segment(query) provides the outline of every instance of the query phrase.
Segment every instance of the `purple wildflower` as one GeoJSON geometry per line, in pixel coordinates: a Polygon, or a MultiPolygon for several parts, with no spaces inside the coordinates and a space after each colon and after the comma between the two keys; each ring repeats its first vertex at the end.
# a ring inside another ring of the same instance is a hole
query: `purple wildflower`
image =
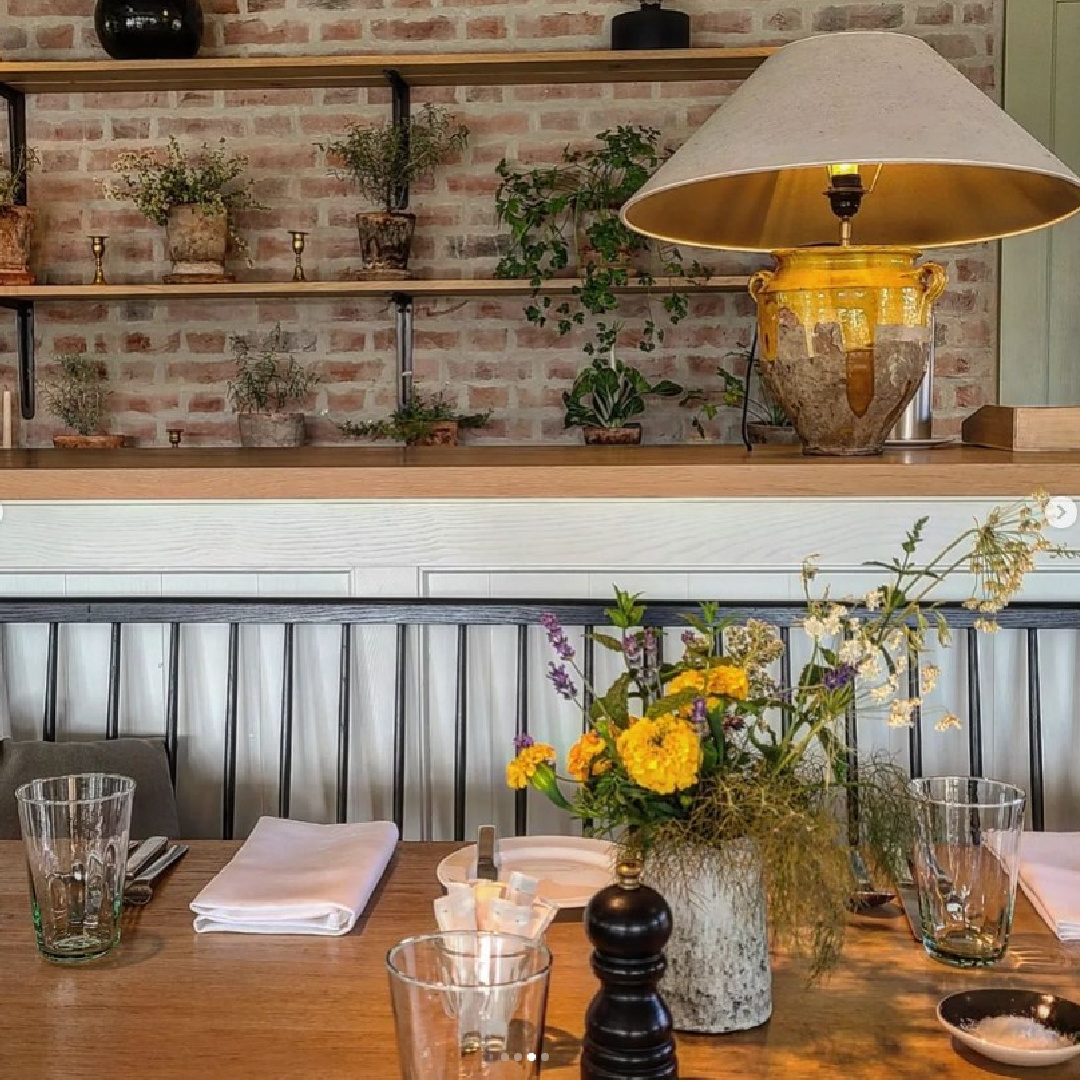
{"type": "Polygon", "coordinates": [[[546,632],[551,645],[560,659],[564,661],[568,661],[574,658],[575,653],[566,636],[562,626],[554,613],[548,612],[542,614],[540,621],[546,632]]]}
{"type": "Polygon", "coordinates": [[[708,724],[707,705],[705,698],[698,697],[694,699],[691,707],[690,722],[694,729],[696,734],[702,737],[708,734],[709,730],[708,724]]]}
{"type": "Polygon", "coordinates": [[[637,634],[624,633],[622,640],[622,649],[627,662],[631,666],[635,666],[640,662],[641,656],[641,643],[637,634]]]}
{"type": "Polygon", "coordinates": [[[742,730],[745,726],[745,718],[739,714],[731,712],[725,715],[723,719],[723,727],[725,731],[732,732],[737,732],[742,730]]]}
{"type": "Polygon", "coordinates": [[[647,667],[655,667],[657,662],[658,654],[658,638],[655,630],[651,628],[646,628],[642,634],[646,658],[647,667]]]}
{"type": "Polygon", "coordinates": [[[577,689],[571,679],[565,665],[549,662],[549,669],[548,676],[557,692],[567,700],[572,700],[576,697],[577,689]]]}
{"type": "Polygon", "coordinates": [[[535,739],[529,734],[522,733],[514,737],[514,745],[515,753],[519,754],[525,749],[529,748],[535,744],[535,739]]]}
{"type": "Polygon", "coordinates": [[[701,637],[694,629],[687,629],[682,632],[681,637],[682,644],[688,648],[695,647],[701,643],[701,637]]]}
{"type": "Polygon", "coordinates": [[[843,663],[824,672],[823,681],[826,689],[832,691],[844,688],[854,681],[857,672],[853,664],[843,663]]]}

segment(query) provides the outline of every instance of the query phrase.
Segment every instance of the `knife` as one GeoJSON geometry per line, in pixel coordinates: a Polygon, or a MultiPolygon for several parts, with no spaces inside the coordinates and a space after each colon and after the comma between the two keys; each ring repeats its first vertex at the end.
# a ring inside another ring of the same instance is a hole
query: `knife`
{"type": "Polygon", "coordinates": [[[476,877],[482,880],[498,881],[498,869],[495,858],[496,833],[493,825],[483,825],[478,829],[476,877]]]}
{"type": "Polygon", "coordinates": [[[165,851],[168,845],[168,839],[164,836],[151,836],[137,845],[127,859],[125,870],[125,879],[130,880],[137,876],[149,863],[165,851]]]}
{"type": "Polygon", "coordinates": [[[897,893],[912,934],[916,941],[922,943],[924,938],[922,919],[917,886],[913,880],[898,881],[896,883],[897,893]]]}

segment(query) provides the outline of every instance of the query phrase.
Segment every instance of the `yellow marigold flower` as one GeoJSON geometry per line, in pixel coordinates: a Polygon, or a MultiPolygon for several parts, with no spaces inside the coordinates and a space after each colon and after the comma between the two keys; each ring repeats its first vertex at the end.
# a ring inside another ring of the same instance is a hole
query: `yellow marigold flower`
{"type": "Polygon", "coordinates": [[[666,694],[671,695],[687,691],[703,692],[705,685],[705,677],[702,671],[695,669],[690,669],[677,674],[667,685],[666,694]]]}
{"type": "Polygon", "coordinates": [[[556,762],[556,753],[553,745],[542,743],[536,743],[521,750],[515,758],[507,764],[506,777],[508,786],[515,789],[522,789],[528,786],[538,767],[543,764],[552,765],[556,762]]]}
{"type": "Polygon", "coordinates": [[[574,779],[583,782],[610,769],[612,763],[607,759],[596,760],[604,752],[606,745],[603,738],[597,733],[592,731],[583,735],[571,748],[568,754],[567,765],[568,771],[574,779]]]}
{"type": "Polygon", "coordinates": [[[739,700],[745,700],[748,695],[749,686],[747,673],[743,668],[728,664],[722,664],[711,668],[708,673],[708,690],[710,694],[721,695],[739,700]]]}
{"type": "Polygon", "coordinates": [[[619,734],[616,745],[618,753],[631,780],[642,788],[662,794],[669,794],[692,787],[697,781],[702,759],[700,740],[687,720],[673,714],[665,714],[656,718],[643,718],[632,721],[630,726],[619,734]]]}

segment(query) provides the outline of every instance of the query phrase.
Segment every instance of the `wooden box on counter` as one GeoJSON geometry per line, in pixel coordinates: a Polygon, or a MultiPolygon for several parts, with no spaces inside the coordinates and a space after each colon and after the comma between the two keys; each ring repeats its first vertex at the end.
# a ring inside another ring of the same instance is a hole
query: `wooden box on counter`
{"type": "Polygon", "coordinates": [[[1016,451],[1056,451],[1080,449],[1080,407],[984,405],[962,423],[962,436],[965,443],[1016,451]]]}

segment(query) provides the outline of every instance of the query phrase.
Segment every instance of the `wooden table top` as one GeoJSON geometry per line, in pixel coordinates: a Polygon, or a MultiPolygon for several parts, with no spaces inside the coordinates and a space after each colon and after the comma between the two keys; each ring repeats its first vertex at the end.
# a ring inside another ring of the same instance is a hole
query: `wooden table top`
{"type": "MultiPolygon", "coordinates": [[[[0,1076],[30,1080],[140,1076],[210,1080],[393,1080],[397,1075],[393,1023],[384,964],[385,951],[403,937],[433,929],[431,902],[440,893],[433,867],[454,844],[402,844],[367,913],[351,934],[340,938],[194,934],[188,903],[238,846],[234,843],[196,842],[147,907],[126,913],[123,942],[109,958],[81,967],[60,967],[39,959],[33,940],[21,843],[4,841],[0,846],[0,1076]]],[[[807,989],[804,970],[780,958],[775,961],[773,1020],[754,1031],[719,1037],[679,1036],[680,1076],[685,1080],[733,1078],[941,1080],[947,1078],[1031,1076],[1029,1071],[995,1064],[954,1046],[935,1018],[935,1003],[947,993],[990,984],[1036,988],[1080,999],[1080,946],[1059,944],[1021,896],[1012,946],[1006,960],[987,973],[955,970],[927,959],[895,907],[854,919],[842,964],[828,981],[807,989]]],[[[585,1008],[597,985],[589,969],[589,952],[580,921],[559,921],[547,933],[555,956],[546,1048],[553,1057],[542,1075],[565,1080],[579,1075],[578,1056],[585,1008]]],[[[1038,1071],[1039,1079],[1080,1078],[1080,1061],[1038,1071]]]]}

